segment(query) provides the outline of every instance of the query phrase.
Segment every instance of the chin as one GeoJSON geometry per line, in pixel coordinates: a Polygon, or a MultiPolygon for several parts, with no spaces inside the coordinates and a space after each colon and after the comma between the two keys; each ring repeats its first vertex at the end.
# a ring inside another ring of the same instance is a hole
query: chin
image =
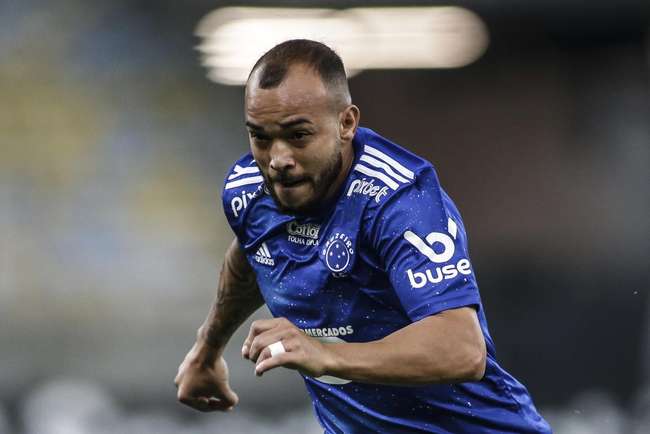
{"type": "Polygon", "coordinates": [[[293,210],[302,208],[306,205],[311,202],[311,197],[313,193],[310,188],[305,188],[305,186],[300,186],[303,188],[294,188],[284,192],[276,190],[274,195],[277,202],[284,208],[293,210]]]}
{"type": "Polygon", "coordinates": [[[316,201],[310,200],[302,200],[288,201],[282,200],[275,196],[275,201],[279,208],[281,212],[288,214],[312,214],[317,206],[316,201]]]}
{"type": "Polygon", "coordinates": [[[317,213],[319,210],[321,196],[315,190],[311,183],[282,193],[281,189],[272,188],[272,196],[280,211],[287,214],[293,214],[308,215],[317,213]]]}
{"type": "Polygon", "coordinates": [[[309,202],[287,202],[282,201],[279,204],[282,211],[286,213],[304,213],[308,212],[312,204],[309,202]]]}

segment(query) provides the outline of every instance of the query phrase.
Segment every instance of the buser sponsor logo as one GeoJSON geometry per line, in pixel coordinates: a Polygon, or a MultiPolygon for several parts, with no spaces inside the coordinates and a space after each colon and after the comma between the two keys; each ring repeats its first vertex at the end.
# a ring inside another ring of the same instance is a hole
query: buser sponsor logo
{"type": "Polygon", "coordinates": [[[350,197],[352,194],[357,193],[369,196],[374,198],[377,203],[388,193],[388,187],[382,187],[375,185],[373,179],[368,180],[364,178],[360,180],[354,180],[350,185],[347,192],[347,197],[350,197]]]}
{"type": "Polygon", "coordinates": [[[434,271],[428,268],[423,271],[418,272],[414,272],[410,269],[407,270],[407,274],[410,283],[413,288],[421,288],[429,282],[435,284],[439,283],[443,280],[452,279],[460,274],[467,275],[471,275],[471,269],[470,262],[466,259],[461,259],[455,264],[451,264],[440,267],[436,267],[434,271]]]}
{"type": "MultiPolygon", "coordinates": [[[[457,225],[450,217],[448,220],[448,229],[449,235],[438,232],[430,232],[423,241],[417,234],[409,230],[404,233],[404,239],[410,243],[432,262],[437,264],[441,264],[448,261],[453,257],[455,250],[455,246],[454,241],[457,235],[457,225]],[[440,246],[439,251],[434,250],[433,246],[440,246]]],[[[418,271],[408,269],[406,273],[410,283],[413,288],[420,288],[429,283],[437,284],[443,280],[452,279],[460,274],[466,275],[470,275],[472,272],[470,263],[468,259],[463,258],[455,263],[433,268],[435,269],[428,268],[418,271]]]]}

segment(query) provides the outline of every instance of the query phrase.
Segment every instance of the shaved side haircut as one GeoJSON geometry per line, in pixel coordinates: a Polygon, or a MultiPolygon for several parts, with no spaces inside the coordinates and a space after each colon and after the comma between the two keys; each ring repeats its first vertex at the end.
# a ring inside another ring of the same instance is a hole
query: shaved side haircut
{"type": "Polygon", "coordinates": [[[255,86],[264,89],[271,89],[277,87],[284,81],[291,66],[298,64],[306,65],[312,69],[318,74],[326,88],[331,94],[334,102],[338,107],[350,104],[351,100],[344,64],[338,54],[326,45],[316,41],[304,39],[296,39],[283,42],[275,46],[260,57],[253,67],[247,81],[247,87],[251,84],[250,81],[255,72],[255,86]]]}

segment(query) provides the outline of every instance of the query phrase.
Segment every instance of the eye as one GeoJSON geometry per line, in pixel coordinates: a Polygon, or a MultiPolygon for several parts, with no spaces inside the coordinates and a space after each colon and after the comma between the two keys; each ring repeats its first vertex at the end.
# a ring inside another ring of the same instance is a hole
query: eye
{"type": "Polygon", "coordinates": [[[298,131],[294,131],[291,135],[291,140],[302,140],[306,138],[306,137],[311,134],[307,131],[301,130],[296,130],[298,131]]]}
{"type": "Polygon", "coordinates": [[[249,133],[250,138],[256,141],[268,141],[269,139],[269,137],[262,134],[261,133],[250,130],[249,133]]]}

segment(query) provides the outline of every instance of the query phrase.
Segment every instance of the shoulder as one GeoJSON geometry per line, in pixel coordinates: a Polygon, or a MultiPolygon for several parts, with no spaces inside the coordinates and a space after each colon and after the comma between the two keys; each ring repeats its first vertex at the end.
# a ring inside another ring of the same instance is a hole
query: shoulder
{"type": "Polygon", "coordinates": [[[229,224],[238,238],[242,248],[246,251],[258,245],[265,236],[277,228],[286,224],[293,217],[281,213],[277,208],[265,185],[263,177],[251,154],[248,153],[235,162],[225,178],[222,196],[224,212],[229,224]]]}
{"type": "Polygon", "coordinates": [[[231,167],[224,180],[224,192],[228,192],[230,190],[236,190],[241,187],[245,186],[260,185],[263,181],[260,170],[257,165],[250,152],[249,152],[238,159],[231,167]]]}
{"type": "Polygon", "coordinates": [[[360,128],[359,143],[357,149],[360,155],[355,159],[355,163],[352,169],[351,179],[346,191],[346,195],[349,199],[356,195],[366,201],[366,209],[372,214],[376,213],[383,208],[408,207],[410,203],[397,199],[415,195],[415,200],[422,189],[440,196],[440,186],[434,167],[430,162],[399,145],[381,136],[370,129],[360,128]]]}
{"type": "Polygon", "coordinates": [[[231,224],[241,219],[245,211],[254,199],[263,192],[263,178],[259,169],[251,154],[247,153],[236,161],[229,170],[224,180],[222,196],[224,211],[231,224]]]}
{"type": "Polygon", "coordinates": [[[448,219],[453,216],[454,220],[459,221],[455,206],[442,187],[434,167],[429,161],[382,137],[370,130],[364,129],[363,149],[353,169],[352,179],[346,192],[349,200],[362,201],[363,214],[361,230],[365,239],[374,243],[384,236],[394,237],[406,227],[422,225],[434,228],[447,224],[448,219]]]}

